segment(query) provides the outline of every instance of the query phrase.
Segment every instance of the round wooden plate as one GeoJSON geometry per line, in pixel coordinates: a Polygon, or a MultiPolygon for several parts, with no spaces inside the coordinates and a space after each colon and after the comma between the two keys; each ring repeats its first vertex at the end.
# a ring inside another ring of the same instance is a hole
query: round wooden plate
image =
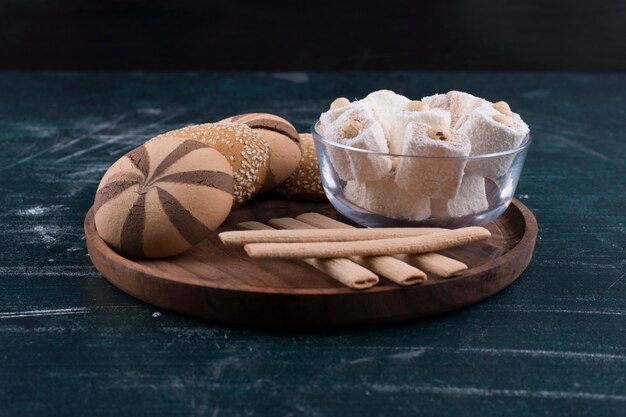
{"type": "MultiPolygon", "coordinates": [[[[425,283],[408,287],[401,287],[382,278],[379,285],[364,291],[348,289],[312,267],[300,261],[276,260],[254,260],[247,257],[242,248],[224,247],[215,234],[187,252],[176,257],[157,260],[129,260],[114,251],[97,235],[92,210],[87,213],[84,225],[87,244],[92,262],[107,280],[130,295],[157,306],[197,317],[234,323],[279,326],[316,326],[349,325],[395,321],[437,314],[473,304],[505,288],[520,276],[531,260],[537,234],[537,223],[530,210],[515,199],[505,213],[487,226],[493,236],[486,241],[442,252],[467,264],[470,268],[461,275],[446,280],[431,274],[425,283]]],[[[275,217],[295,216],[305,212],[314,211],[345,221],[329,204],[296,202],[269,196],[254,200],[231,214],[219,231],[234,230],[237,223],[248,220],[266,221],[275,217]]]]}

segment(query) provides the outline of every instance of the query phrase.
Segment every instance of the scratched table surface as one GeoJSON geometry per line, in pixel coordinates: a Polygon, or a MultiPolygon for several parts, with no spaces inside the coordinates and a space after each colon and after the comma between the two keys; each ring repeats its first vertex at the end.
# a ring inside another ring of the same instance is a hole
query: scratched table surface
{"type": "Polygon", "coordinates": [[[349,416],[427,415],[624,416],[626,407],[626,75],[422,73],[0,73],[0,416],[116,416],[120,415],[183,416],[349,416]],[[534,259],[522,277],[508,289],[475,306],[431,318],[383,326],[313,331],[257,329],[206,322],[147,305],[121,292],[104,280],[90,263],[83,236],[83,217],[91,204],[100,177],[115,159],[158,133],[190,124],[217,120],[234,113],[260,111],[279,113],[304,131],[336,96],[360,97],[379,88],[390,88],[414,98],[458,88],[490,99],[507,101],[530,124],[534,139],[516,196],[535,213],[540,227],[534,259]]]}

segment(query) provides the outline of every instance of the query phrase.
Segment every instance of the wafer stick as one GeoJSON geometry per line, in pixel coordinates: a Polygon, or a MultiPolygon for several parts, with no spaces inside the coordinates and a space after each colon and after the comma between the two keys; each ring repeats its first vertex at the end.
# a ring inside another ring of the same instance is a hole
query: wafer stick
{"type": "Polygon", "coordinates": [[[398,258],[409,264],[435,274],[444,278],[448,278],[458,274],[468,269],[467,265],[461,262],[446,256],[433,252],[430,253],[397,255],[398,258]]]}
{"type": "MultiPolygon", "coordinates": [[[[390,256],[365,257],[359,256],[348,258],[352,261],[368,269],[400,285],[406,286],[416,284],[427,280],[426,274],[422,271],[400,260],[390,256]]],[[[277,218],[269,220],[268,224],[277,228],[286,229],[316,229],[316,227],[292,218],[286,217],[284,218],[277,218]]]]}
{"type": "Polygon", "coordinates": [[[346,229],[314,229],[308,230],[299,229],[289,230],[264,230],[242,231],[229,231],[220,233],[219,238],[226,246],[239,246],[251,243],[272,243],[327,242],[340,242],[405,237],[412,237],[442,231],[448,229],[426,228],[403,228],[351,229],[347,231],[346,229]]]}
{"type": "Polygon", "coordinates": [[[318,228],[311,225],[289,217],[283,217],[281,218],[274,218],[270,219],[267,223],[272,226],[279,229],[301,229],[314,230],[318,228]]]}
{"type": "MultiPolygon", "coordinates": [[[[335,259],[303,259],[303,261],[350,288],[355,289],[366,289],[376,285],[379,281],[378,277],[372,272],[349,260],[344,258],[339,258],[335,259]]],[[[238,227],[249,230],[275,230],[271,227],[259,222],[251,221],[247,221],[238,224],[238,227]]]]}
{"type": "Polygon", "coordinates": [[[244,245],[244,249],[249,256],[256,258],[277,258],[281,259],[304,258],[329,258],[359,256],[375,256],[414,253],[423,253],[450,248],[485,239],[491,235],[487,229],[480,227],[467,227],[454,230],[447,230],[414,237],[409,237],[343,242],[280,243],[254,243],[244,245]]]}
{"type": "Polygon", "coordinates": [[[309,212],[296,216],[295,219],[316,227],[326,229],[356,229],[356,227],[347,224],[316,212],[309,212]]]}
{"type": "MultiPolygon", "coordinates": [[[[468,269],[467,265],[461,262],[443,255],[434,252],[430,253],[403,255],[396,255],[394,256],[410,264],[442,277],[448,278],[468,269]]],[[[296,219],[319,228],[333,228],[338,229],[342,228],[349,229],[353,229],[354,227],[318,213],[312,212],[299,215],[296,219]]]]}

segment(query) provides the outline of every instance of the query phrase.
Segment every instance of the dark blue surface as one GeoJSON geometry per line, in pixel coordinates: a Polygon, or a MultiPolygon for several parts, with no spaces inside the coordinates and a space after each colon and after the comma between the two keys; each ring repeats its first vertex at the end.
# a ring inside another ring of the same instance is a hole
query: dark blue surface
{"type": "Polygon", "coordinates": [[[0,73],[0,399],[1,416],[42,415],[186,415],[233,416],[266,415],[348,416],[424,415],[623,416],[626,412],[626,75],[414,73],[333,73],[149,74],[138,73],[46,74],[0,73]],[[377,88],[390,88],[414,98],[458,88],[492,100],[506,100],[531,126],[534,139],[516,195],[536,214],[540,228],[534,261],[514,285],[479,305],[433,318],[388,326],[320,332],[271,332],[204,322],[154,308],[126,295],[103,280],[89,262],[81,225],[101,175],[118,156],[158,133],[193,123],[217,120],[234,113],[258,110],[282,114],[304,131],[335,96],[359,97],[377,88]]]}

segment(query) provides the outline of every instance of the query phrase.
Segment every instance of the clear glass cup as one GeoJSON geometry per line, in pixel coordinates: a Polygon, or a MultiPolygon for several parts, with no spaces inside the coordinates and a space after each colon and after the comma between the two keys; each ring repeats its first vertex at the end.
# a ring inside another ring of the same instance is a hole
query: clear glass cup
{"type": "Polygon", "coordinates": [[[453,228],[488,224],[504,212],[512,200],[531,141],[528,135],[518,148],[496,153],[464,157],[439,157],[389,154],[346,146],[324,138],[318,131],[318,122],[312,126],[311,131],[315,143],[324,190],[332,205],[343,215],[362,226],[371,227],[387,227],[408,226],[453,228]]]}

